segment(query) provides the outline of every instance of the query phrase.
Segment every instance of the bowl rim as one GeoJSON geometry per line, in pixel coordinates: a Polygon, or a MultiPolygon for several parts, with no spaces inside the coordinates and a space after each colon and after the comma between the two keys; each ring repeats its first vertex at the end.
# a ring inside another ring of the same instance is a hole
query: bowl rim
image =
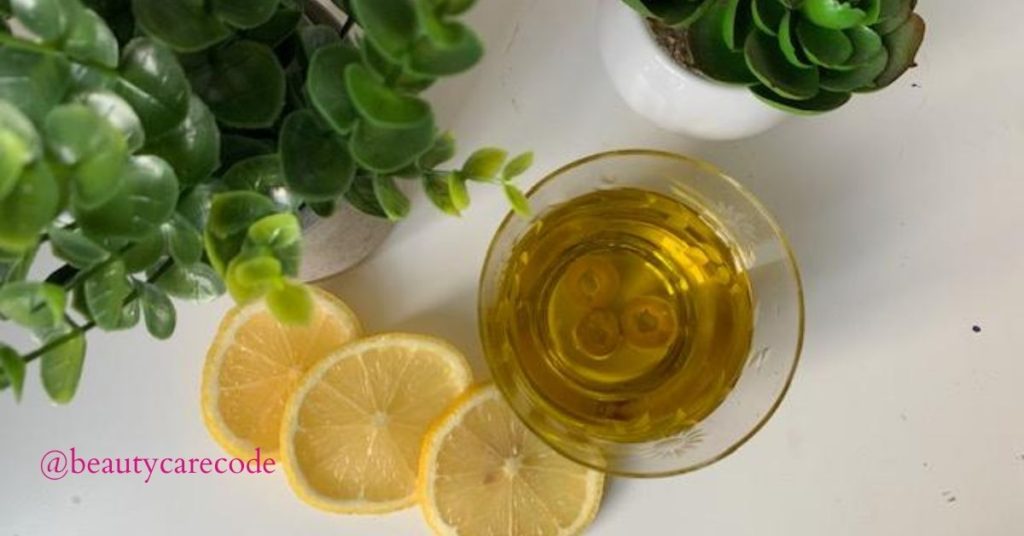
{"type": "MultiPolygon", "coordinates": [[[[782,245],[786,255],[786,260],[796,285],[798,311],[797,336],[795,353],[782,387],[765,414],[751,429],[719,453],[703,461],[679,469],[654,472],[634,472],[605,467],[579,460],[564,449],[545,440],[530,420],[525,417],[522,411],[510,402],[512,398],[503,382],[493,381],[519,421],[547,445],[566,458],[578,464],[609,475],[636,478],[657,478],[681,475],[698,470],[723,460],[735,452],[752,438],[771,420],[788,394],[802,355],[806,323],[806,311],[804,289],[801,275],[794,251],[788,238],[772,214],[750,190],[717,167],[705,161],[680,154],[656,149],[628,148],[599,152],[577,159],[550,172],[527,191],[526,196],[529,200],[551,182],[570,171],[602,159],[630,156],[665,158],[686,163],[716,176],[738,192],[761,213],[782,245]]],[[[477,325],[481,343],[485,342],[484,302],[482,289],[487,279],[488,269],[495,260],[497,242],[518,215],[510,210],[492,237],[479,275],[477,298],[477,325]]],[[[492,363],[486,345],[482,345],[483,357],[490,371],[492,363]]]]}

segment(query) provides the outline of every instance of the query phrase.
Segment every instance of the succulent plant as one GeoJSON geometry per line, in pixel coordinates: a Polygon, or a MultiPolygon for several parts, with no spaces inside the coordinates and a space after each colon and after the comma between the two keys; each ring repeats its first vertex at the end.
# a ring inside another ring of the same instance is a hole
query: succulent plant
{"type": "Polygon", "coordinates": [[[305,18],[305,0],[0,0],[0,319],[29,329],[40,346],[23,354],[0,341],[0,390],[10,387],[20,396],[27,364],[39,360],[43,387],[60,404],[72,399],[82,374],[87,331],[128,329],[143,321],[151,335],[162,340],[174,333],[176,314],[171,298],[204,301],[228,291],[239,303],[265,298],[270,310],[286,323],[308,320],[312,305],[307,289],[297,281],[302,233],[295,212],[305,206],[323,215],[342,202],[374,215],[400,220],[411,205],[395,181],[407,178],[420,180],[430,200],[445,212],[458,215],[469,204],[467,181],[489,182],[500,186],[518,211],[528,210],[513,181],[533,161],[530,152],[509,160],[507,152],[489,147],[475,152],[457,169],[442,166],[456,154],[453,137],[438,131],[430,106],[416,95],[439,78],[467,70],[482,57],[480,41],[456,18],[472,6],[473,0],[349,0],[343,5],[352,15],[344,27],[317,25],[305,18]],[[64,265],[35,281],[37,253],[46,245],[64,265]],[[358,40],[349,30],[363,28],[358,40]]]}
{"type": "Polygon", "coordinates": [[[689,65],[706,76],[722,82],[748,86],[755,95],[776,106],[795,113],[819,113],[835,109],[849,101],[852,93],[870,92],[887,87],[912,66],[925,34],[925,22],[915,11],[916,0],[623,0],[641,14],[685,33],[689,65]]]}

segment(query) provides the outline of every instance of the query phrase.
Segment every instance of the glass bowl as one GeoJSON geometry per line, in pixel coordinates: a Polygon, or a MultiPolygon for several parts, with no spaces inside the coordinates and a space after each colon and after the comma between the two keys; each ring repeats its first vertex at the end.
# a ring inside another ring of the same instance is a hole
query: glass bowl
{"type": "Polygon", "coordinates": [[[793,377],[802,345],[804,322],[803,295],[798,268],[790,246],[775,220],[749,191],[710,164],[684,156],[651,150],[622,150],[593,155],[567,165],[544,178],[527,195],[534,212],[530,219],[510,214],[502,224],[492,242],[482,271],[479,293],[479,323],[486,359],[496,385],[524,424],[558,452],[579,463],[607,473],[635,477],[658,477],[684,473],[712,464],[735,451],[761,429],[780,404],[793,377]],[[533,386],[519,363],[542,356],[516,354],[502,325],[485,321],[497,312],[503,278],[517,276],[505,271],[516,243],[541,217],[570,200],[592,192],[619,188],[639,189],[676,199],[693,209],[733,244],[736,268],[747,275],[750,282],[753,318],[750,349],[736,383],[723,401],[704,419],[671,435],[634,442],[621,442],[598,437],[558,415],[558,407],[533,386]]]}

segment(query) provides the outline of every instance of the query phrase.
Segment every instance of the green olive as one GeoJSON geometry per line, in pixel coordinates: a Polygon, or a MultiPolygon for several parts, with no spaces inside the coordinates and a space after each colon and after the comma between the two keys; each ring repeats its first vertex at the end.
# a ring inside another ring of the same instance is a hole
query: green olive
{"type": "Polygon", "coordinates": [[[584,316],[575,328],[573,333],[575,341],[579,349],[595,359],[603,359],[608,357],[620,346],[622,338],[619,323],[615,314],[606,309],[595,309],[584,316]]]}
{"type": "Polygon", "coordinates": [[[651,296],[643,296],[630,300],[627,304],[621,318],[622,331],[627,342],[641,348],[659,348],[668,346],[674,341],[679,330],[678,322],[673,306],[662,298],[651,296]]]}
{"type": "Polygon", "coordinates": [[[562,282],[566,287],[569,293],[580,303],[589,307],[607,307],[613,302],[620,288],[620,276],[614,264],[606,257],[595,255],[587,255],[576,259],[570,264],[563,277],[562,282]]]}

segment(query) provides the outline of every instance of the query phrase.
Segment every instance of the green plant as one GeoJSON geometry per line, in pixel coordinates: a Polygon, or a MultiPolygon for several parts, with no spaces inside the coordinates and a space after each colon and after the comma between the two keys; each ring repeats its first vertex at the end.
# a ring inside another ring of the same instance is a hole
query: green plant
{"type": "Polygon", "coordinates": [[[912,66],[925,34],[925,22],[914,11],[917,0],[623,0],[640,13],[684,33],[689,54],[688,62],[695,70],[718,81],[749,86],[754,94],[773,105],[794,113],[818,113],[835,109],[848,102],[852,93],[876,91],[887,87],[912,66]]]}
{"type": "Polygon", "coordinates": [[[143,320],[151,335],[164,340],[174,332],[175,310],[171,298],[205,301],[228,291],[239,303],[266,297],[269,308],[285,322],[305,322],[312,307],[306,287],[294,281],[300,264],[301,230],[295,212],[306,207],[325,216],[341,201],[374,215],[400,220],[410,205],[395,179],[420,179],[430,199],[446,213],[457,214],[468,206],[467,180],[499,183],[519,212],[529,210],[512,179],[531,165],[529,152],[506,163],[507,153],[496,148],[477,151],[458,169],[441,169],[456,154],[452,137],[437,131],[430,106],[416,95],[441,77],[463,72],[479,60],[483,52],[477,37],[455,17],[471,7],[472,0],[352,0],[345,5],[354,16],[341,28],[309,23],[303,0],[0,0],[0,319],[29,328],[41,345],[24,355],[0,342],[0,389],[11,387],[20,397],[27,364],[38,359],[43,386],[52,399],[63,404],[73,397],[81,375],[88,330],[127,330],[143,320]],[[40,281],[29,273],[44,243],[65,263],[40,281]],[[358,24],[365,37],[354,40],[349,31],[358,24]]]}

